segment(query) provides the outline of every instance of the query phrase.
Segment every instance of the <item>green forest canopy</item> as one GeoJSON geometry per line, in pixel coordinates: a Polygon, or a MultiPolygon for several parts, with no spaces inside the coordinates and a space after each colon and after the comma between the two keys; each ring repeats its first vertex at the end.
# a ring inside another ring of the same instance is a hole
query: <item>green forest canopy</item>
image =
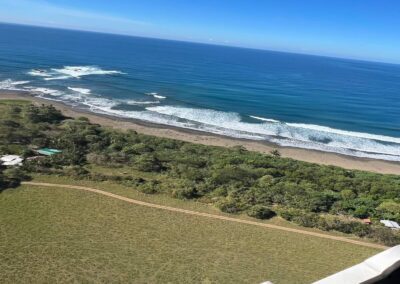
{"type": "MultiPolygon", "coordinates": [[[[23,169],[27,175],[32,172],[73,175],[83,178],[100,179],[112,179],[132,186],[146,193],[162,192],[183,199],[197,199],[201,201],[213,203],[224,212],[233,213],[245,212],[250,216],[257,218],[269,218],[276,214],[302,225],[372,237],[368,227],[354,219],[370,217],[376,220],[384,218],[400,222],[400,176],[379,174],[343,169],[338,167],[313,164],[280,157],[276,154],[270,155],[247,151],[241,147],[228,148],[199,145],[175,140],[144,135],[131,131],[112,130],[89,122],[86,118],[75,119],[67,119],[52,106],[35,106],[30,104],[0,103],[0,154],[19,154],[26,157],[35,155],[32,149],[36,147],[47,147],[61,149],[63,153],[26,163],[23,169]],[[91,171],[90,165],[104,167],[131,167],[142,173],[151,173],[154,178],[146,179],[139,175],[119,177],[101,175],[91,171]],[[167,182],[159,182],[160,178],[167,182]]],[[[2,169],[0,173],[0,186],[7,187],[15,184],[16,172],[2,169]]],[[[393,242],[398,242],[396,234],[377,227],[379,235],[383,234],[393,242]]]]}

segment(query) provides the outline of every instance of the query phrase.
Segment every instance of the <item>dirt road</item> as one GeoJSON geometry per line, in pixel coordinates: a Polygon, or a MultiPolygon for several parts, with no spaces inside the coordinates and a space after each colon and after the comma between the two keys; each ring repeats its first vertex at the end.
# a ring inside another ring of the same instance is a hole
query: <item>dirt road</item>
{"type": "Polygon", "coordinates": [[[222,220],[232,222],[246,224],[289,232],[327,239],[349,243],[362,246],[380,249],[387,249],[388,247],[381,245],[350,239],[345,237],[335,236],[298,229],[291,228],[277,225],[269,224],[253,221],[240,219],[212,214],[193,211],[184,209],[161,205],[141,201],[122,196],[105,191],[97,189],[81,186],[58,184],[35,182],[23,182],[24,185],[58,188],[82,190],[106,196],[134,204],[153,208],[186,214],[197,216],[222,220]]]}

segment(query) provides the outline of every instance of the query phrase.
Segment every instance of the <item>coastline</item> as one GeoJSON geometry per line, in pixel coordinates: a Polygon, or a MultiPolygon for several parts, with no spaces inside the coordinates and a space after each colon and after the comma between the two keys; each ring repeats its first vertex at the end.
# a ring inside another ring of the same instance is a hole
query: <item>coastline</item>
{"type": "Polygon", "coordinates": [[[61,102],[47,100],[32,96],[26,93],[18,91],[0,91],[0,100],[9,99],[23,99],[42,104],[50,104],[54,106],[62,112],[66,116],[74,118],[84,116],[88,118],[92,123],[96,123],[108,127],[125,130],[131,129],[143,134],[201,144],[214,146],[231,147],[240,145],[251,151],[267,153],[274,149],[278,149],[283,157],[291,158],[297,160],[319,164],[336,166],[348,169],[368,171],[377,173],[388,174],[400,174],[400,163],[372,159],[347,156],[339,154],[299,148],[285,147],[279,146],[269,142],[233,138],[199,131],[179,128],[171,126],[161,125],[132,119],[116,117],[103,114],[98,114],[85,110],[71,107],[61,102]]]}

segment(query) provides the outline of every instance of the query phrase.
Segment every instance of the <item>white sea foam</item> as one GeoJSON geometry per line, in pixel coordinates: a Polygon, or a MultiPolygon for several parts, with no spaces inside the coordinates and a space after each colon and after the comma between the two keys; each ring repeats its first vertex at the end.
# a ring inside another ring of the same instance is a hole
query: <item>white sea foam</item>
{"type": "Polygon", "coordinates": [[[10,79],[7,79],[3,81],[0,81],[0,89],[5,90],[10,90],[17,91],[24,90],[18,87],[18,86],[27,84],[31,81],[14,81],[10,79]]]}
{"type": "Polygon", "coordinates": [[[161,102],[159,101],[143,101],[127,100],[120,100],[121,104],[122,103],[133,105],[147,105],[158,104],[161,102]]]}
{"type": "Polygon", "coordinates": [[[114,70],[104,70],[98,67],[94,66],[65,66],[62,68],[53,68],[49,70],[35,69],[28,72],[29,75],[34,76],[44,77],[43,79],[47,81],[54,80],[63,80],[71,78],[81,78],[82,76],[97,75],[105,75],[120,74],[124,74],[123,72],[114,70]]]}
{"type": "Polygon", "coordinates": [[[31,93],[39,95],[44,95],[57,96],[61,96],[65,94],[65,93],[59,90],[47,88],[39,87],[27,87],[25,88],[31,92],[31,93]]]}
{"type": "Polygon", "coordinates": [[[240,122],[240,116],[236,113],[232,113],[213,110],[207,109],[201,109],[181,107],[169,106],[157,106],[155,107],[148,107],[147,110],[159,113],[166,115],[172,116],[206,124],[210,125],[221,126],[228,123],[232,126],[238,122],[240,122]]]}
{"type": "Polygon", "coordinates": [[[354,137],[370,139],[383,141],[387,142],[400,143],[400,138],[392,137],[388,136],[378,135],[366,133],[348,131],[337,129],[336,129],[324,126],[314,125],[310,124],[292,123],[286,123],[287,125],[298,128],[302,128],[312,130],[324,132],[329,133],[333,133],[341,135],[351,136],[354,137]]]}
{"type": "Polygon", "coordinates": [[[160,99],[166,99],[166,97],[164,96],[162,96],[155,92],[151,92],[153,93],[146,93],[147,95],[152,96],[155,98],[160,99]]]}
{"type": "Polygon", "coordinates": [[[111,111],[112,108],[118,105],[118,102],[110,99],[100,97],[88,96],[84,96],[83,98],[82,96],[80,103],[87,106],[88,107],[93,111],[97,112],[100,111],[104,113],[112,112],[111,111]]]}
{"type": "Polygon", "coordinates": [[[68,89],[81,94],[85,95],[89,95],[91,94],[91,90],[90,89],[82,88],[72,87],[68,87],[68,89]]]}
{"type": "Polygon", "coordinates": [[[49,71],[43,70],[34,69],[28,72],[28,74],[32,76],[45,77],[49,77],[52,75],[47,72],[49,71]]]}
{"type": "Polygon", "coordinates": [[[284,146],[289,146],[314,149],[341,153],[351,155],[366,157],[374,157],[378,156],[385,159],[400,161],[400,138],[376,135],[372,134],[347,131],[325,127],[309,126],[303,124],[299,125],[291,123],[279,123],[267,121],[258,124],[242,122],[239,115],[235,113],[229,113],[204,109],[199,109],[165,106],[159,106],[146,108],[150,111],[182,119],[186,119],[199,124],[198,129],[206,129],[214,133],[218,133],[225,132],[223,134],[238,137],[249,137],[253,136],[252,139],[261,139],[269,140],[284,146]]]}
{"type": "Polygon", "coordinates": [[[12,81],[11,84],[12,85],[16,86],[17,85],[24,85],[30,83],[30,81],[12,81]]]}
{"type": "Polygon", "coordinates": [[[385,160],[392,161],[400,161],[400,157],[397,155],[384,154],[376,153],[372,153],[354,150],[346,149],[348,148],[333,147],[318,143],[308,142],[308,143],[300,141],[292,140],[283,140],[278,138],[274,138],[269,141],[277,144],[281,146],[317,150],[321,151],[326,152],[336,153],[350,156],[354,156],[362,158],[368,158],[385,160]]]}
{"type": "Polygon", "coordinates": [[[251,116],[250,114],[250,117],[255,119],[268,122],[279,123],[279,121],[277,120],[272,119],[268,118],[266,118],[255,116],[251,116]]]}
{"type": "Polygon", "coordinates": [[[118,74],[122,74],[122,72],[113,70],[104,70],[100,68],[93,66],[64,66],[64,68],[58,69],[53,69],[51,70],[59,74],[63,74],[70,77],[79,78],[83,76],[94,75],[101,75],[118,74]]]}
{"type": "Polygon", "coordinates": [[[266,118],[259,119],[261,123],[253,123],[243,122],[239,114],[231,112],[225,112],[207,109],[192,108],[173,106],[150,106],[158,101],[115,100],[93,96],[84,96],[80,93],[74,94],[67,94],[60,91],[43,88],[32,88],[32,91],[39,91],[43,94],[49,95],[55,99],[61,98],[68,101],[78,102],[95,112],[122,117],[131,118],[162,124],[197,130],[239,138],[258,140],[267,140],[285,146],[312,149],[354,156],[395,161],[400,161],[400,138],[348,131],[315,125],[301,124],[280,122],[266,118]],[[115,108],[120,102],[134,105],[149,104],[145,111],[135,111],[121,110],[115,108]]]}
{"type": "Polygon", "coordinates": [[[57,76],[55,77],[47,77],[43,79],[47,81],[58,80],[63,80],[71,78],[70,76],[57,76]]]}

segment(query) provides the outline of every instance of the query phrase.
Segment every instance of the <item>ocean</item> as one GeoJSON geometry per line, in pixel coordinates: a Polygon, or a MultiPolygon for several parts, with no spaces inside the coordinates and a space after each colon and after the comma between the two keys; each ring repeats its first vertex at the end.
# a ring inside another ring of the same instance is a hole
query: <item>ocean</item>
{"type": "Polygon", "coordinates": [[[234,137],[271,142],[283,146],[312,149],[359,157],[396,161],[400,161],[400,65],[239,48],[124,36],[23,26],[0,24],[0,90],[26,91],[35,96],[57,101],[94,112],[234,137]]]}

